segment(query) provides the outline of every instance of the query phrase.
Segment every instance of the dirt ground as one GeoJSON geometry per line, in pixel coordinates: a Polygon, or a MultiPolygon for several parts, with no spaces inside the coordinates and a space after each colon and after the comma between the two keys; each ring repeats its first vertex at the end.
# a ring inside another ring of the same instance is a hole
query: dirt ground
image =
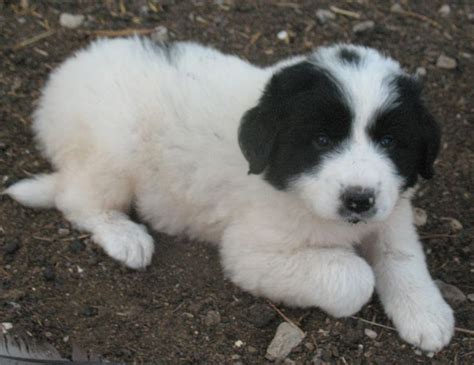
{"type": "MultiPolygon", "coordinates": [[[[149,30],[161,25],[167,28],[170,40],[195,40],[241,56],[259,64],[267,64],[289,55],[307,52],[314,47],[338,41],[349,41],[376,47],[398,59],[412,73],[419,67],[425,68],[425,92],[432,111],[444,127],[443,148],[435,179],[423,184],[414,204],[428,212],[428,222],[420,228],[432,276],[457,287],[467,295],[474,292],[473,148],[474,22],[474,2],[467,0],[449,1],[451,13],[444,17],[438,11],[443,1],[401,1],[404,12],[391,11],[392,2],[386,1],[191,1],[4,1],[0,4],[0,190],[26,176],[48,170],[48,164],[36,151],[30,131],[31,115],[40,90],[52,68],[76,50],[102,34],[97,30],[149,30]],[[86,19],[78,29],[67,29],[58,24],[61,12],[86,15],[86,19]],[[316,9],[328,9],[331,4],[350,13],[342,14],[338,9],[334,20],[317,21],[316,9]],[[442,53],[458,61],[454,69],[438,68],[435,63],[442,53]],[[374,28],[355,34],[352,26],[364,20],[374,20],[374,28]],[[277,34],[284,29],[289,36],[287,41],[278,39],[277,34]],[[453,217],[462,224],[462,229],[451,221],[453,217]]],[[[0,196],[0,321],[13,324],[12,333],[51,343],[66,357],[71,355],[73,345],[100,355],[109,360],[173,363],[265,364],[266,349],[282,319],[266,300],[255,298],[241,291],[222,277],[217,250],[208,245],[156,233],[156,252],[152,265],[145,271],[128,270],[110,259],[82,232],[72,229],[56,210],[28,210],[5,196],[0,196]]],[[[391,326],[376,296],[355,318],[334,320],[317,309],[279,308],[306,332],[306,338],[288,357],[298,364],[425,364],[474,364],[474,338],[467,332],[458,331],[448,348],[430,358],[403,342],[393,330],[379,326],[391,326]],[[366,328],[377,332],[375,340],[363,333],[366,328]]],[[[474,302],[465,300],[455,307],[457,327],[472,331],[474,327],[474,302]]]]}

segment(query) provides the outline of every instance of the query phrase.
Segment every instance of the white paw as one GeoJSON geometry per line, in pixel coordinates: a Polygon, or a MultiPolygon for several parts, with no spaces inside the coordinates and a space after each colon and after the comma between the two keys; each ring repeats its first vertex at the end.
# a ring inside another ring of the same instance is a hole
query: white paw
{"type": "Polygon", "coordinates": [[[452,310],[444,300],[440,298],[436,298],[432,302],[414,305],[409,305],[408,301],[395,313],[393,313],[392,319],[401,337],[409,343],[416,346],[425,351],[436,352],[440,350],[450,342],[454,332],[454,318],[452,310]]]}
{"type": "Polygon", "coordinates": [[[371,298],[373,293],[375,282],[374,274],[371,268],[366,261],[359,257],[351,254],[346,257],[345,261],[341,262],[341,266],[332,268],[334,272],[330,273],[329,282],[326,298],[318,298],[319,307],[332,316],[338,318],[350,316],[358,312],[371,298]]]}
{"type": "Polygon", "coordinates": [[[109,256],[123,263],[127,266],[134,269],[139,269],[144,268],[150,264],[154,250],[154,243],[152,238],[147,232],[145,227],[132,222],[127,222],[127,224],[122,224],[110,227],[110,226],[97,230],[92,239],[103,248],[109,256]]]}

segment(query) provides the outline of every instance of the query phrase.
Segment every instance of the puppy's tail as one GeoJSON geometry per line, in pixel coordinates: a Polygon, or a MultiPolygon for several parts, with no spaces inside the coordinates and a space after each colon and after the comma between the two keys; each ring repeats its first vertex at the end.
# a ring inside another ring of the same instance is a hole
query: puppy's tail
{"type": "Polygon", "coordinates": [[[55,206],[56,182],[57,178],[57,174],[51,174],[47,175],[38,175],[30,179],[24,179],[6,189],[2,194],[6,194],[22,204],[29,207],[48,208],[55,206]]]}

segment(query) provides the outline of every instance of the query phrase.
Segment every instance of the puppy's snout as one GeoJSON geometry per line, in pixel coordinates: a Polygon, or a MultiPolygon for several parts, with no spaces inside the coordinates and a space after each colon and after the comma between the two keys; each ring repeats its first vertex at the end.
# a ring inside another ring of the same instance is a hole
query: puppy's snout
{"type": "Polygon", "coordinates": [[[375,193],[373,189],[365,189],[361,187],[357,186],[347,188],[343,193],[342,196],[343,203],[345,208],[349,211],[356,213],[363,213],[369,211],[375,204],[375,193]]]}

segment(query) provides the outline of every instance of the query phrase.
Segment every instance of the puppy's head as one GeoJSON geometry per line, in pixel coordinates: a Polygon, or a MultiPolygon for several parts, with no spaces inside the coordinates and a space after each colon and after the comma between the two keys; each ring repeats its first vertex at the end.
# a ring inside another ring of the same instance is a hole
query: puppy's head
{"type": "Polygon", "coordinates": [[[239,131],[239,144],[253,174],[264,174],[265,179],[274,187],[296,194],[307,203],[312,210],[321,217],[351,222],[383,220],[389,215],[403,192],[416,184],[418,174],[427,179],[433,176],[433,164],[439,150],[440,132],[436,123],[423,104],[421,97],[421,88],[417,81],[403,72],[398,63],[384,56],[372,49],[347,45],[319,49],[302,62],[279,69],[269,81],[257,106],[246,112],[242,119],[239,131]]]}

